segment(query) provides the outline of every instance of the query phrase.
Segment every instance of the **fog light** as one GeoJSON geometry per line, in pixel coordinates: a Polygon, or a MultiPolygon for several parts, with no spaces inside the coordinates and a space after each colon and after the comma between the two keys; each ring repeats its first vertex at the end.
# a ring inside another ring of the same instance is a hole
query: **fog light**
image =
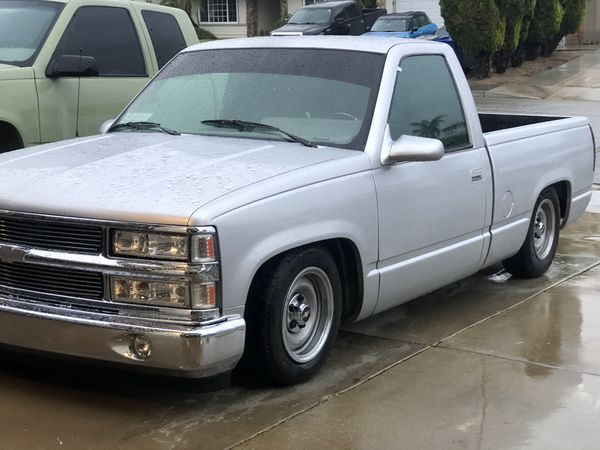
{"type": "Polygon", "coordinates": [[[151,356],[152,348],[151,343],[145,336],[137,335],[132,338],[131,351],[134,357],[141,360],[146,360],[151,356]]]}

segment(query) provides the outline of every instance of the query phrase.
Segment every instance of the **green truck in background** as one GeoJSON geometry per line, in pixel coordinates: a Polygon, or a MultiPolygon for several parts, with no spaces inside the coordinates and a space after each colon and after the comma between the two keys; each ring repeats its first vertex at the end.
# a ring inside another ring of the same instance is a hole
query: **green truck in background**
{"type": "Polygon", "coordinates": [[[193,25],[183,10],[129,0],[0,0],[0,153],[24,147],[98,133],[103,122],[116,116],[155,74],[165,64],[182,49],[198,41],[193,25]]]}

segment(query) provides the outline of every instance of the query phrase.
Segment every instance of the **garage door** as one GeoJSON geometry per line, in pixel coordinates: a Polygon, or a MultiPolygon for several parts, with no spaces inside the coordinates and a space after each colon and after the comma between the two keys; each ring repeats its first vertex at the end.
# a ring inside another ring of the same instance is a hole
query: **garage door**
{"type": "Polygon", "coordinates": [[[439,0],[395,0],[395,8],[396,12],[415,11],[423,11],[429,16],[431,20],[439,26],[444,23],[440,13],[439,0]]]}

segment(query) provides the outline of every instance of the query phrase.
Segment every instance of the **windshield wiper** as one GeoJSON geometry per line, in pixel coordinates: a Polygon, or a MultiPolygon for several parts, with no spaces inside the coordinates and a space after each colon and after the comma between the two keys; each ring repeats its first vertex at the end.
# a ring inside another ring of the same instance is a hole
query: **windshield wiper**
{"type": "Polygon", "coordinates": [[[204,120],[200,123],[220,128],[229,128],[236,129],[241,132],[248,131],[250,132],[255,131],[278,132],[288,137],[293,141],[297,142],[307,147],[317,148],[317,145],[310,141],[285,131],[277,127],[265,124],[241,120],[221,119],[215,119],[211,120],[204,120]]]}
{"type": "Polygon", "coordinates": [[[112,126],[108,131],[116,131],[128,129],[133,130],[156,130],[172,135],[181,135],[178,131],[167,128],[162,126],[158,123],[152,122],[138,121],[140,122],[130,122],[120,123],[112,126]]]}

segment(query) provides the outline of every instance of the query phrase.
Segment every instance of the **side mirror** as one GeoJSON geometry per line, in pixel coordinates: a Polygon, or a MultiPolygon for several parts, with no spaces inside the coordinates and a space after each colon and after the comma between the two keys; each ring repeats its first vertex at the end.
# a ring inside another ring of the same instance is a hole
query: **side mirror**
{"type": "Polygon", "coordinates": [[[94,57],[75,55],[63,55],[53,60],[52,59],[46,70],[46,77],[50,78],[69,77],[97,77],[99,74],[97,63],[94,57]]]}
{"type": "Polygon", "coordinates": [[[405,135],[392,142],[386,147],[382,153],[381,162],[385,165],[392,164],[396,162],[409,161],[435,161],[441,159],[444,154],[444,148],[443,144],[440,140],[415,136],[405,135]]]}
{"type": "Polygon", "coordinates": [[[115,123],[116,119],[110,119],[106,121],[101,125],[99,130],[100,134],[106,134],[110,129],[113,125],[115,123]]]}

